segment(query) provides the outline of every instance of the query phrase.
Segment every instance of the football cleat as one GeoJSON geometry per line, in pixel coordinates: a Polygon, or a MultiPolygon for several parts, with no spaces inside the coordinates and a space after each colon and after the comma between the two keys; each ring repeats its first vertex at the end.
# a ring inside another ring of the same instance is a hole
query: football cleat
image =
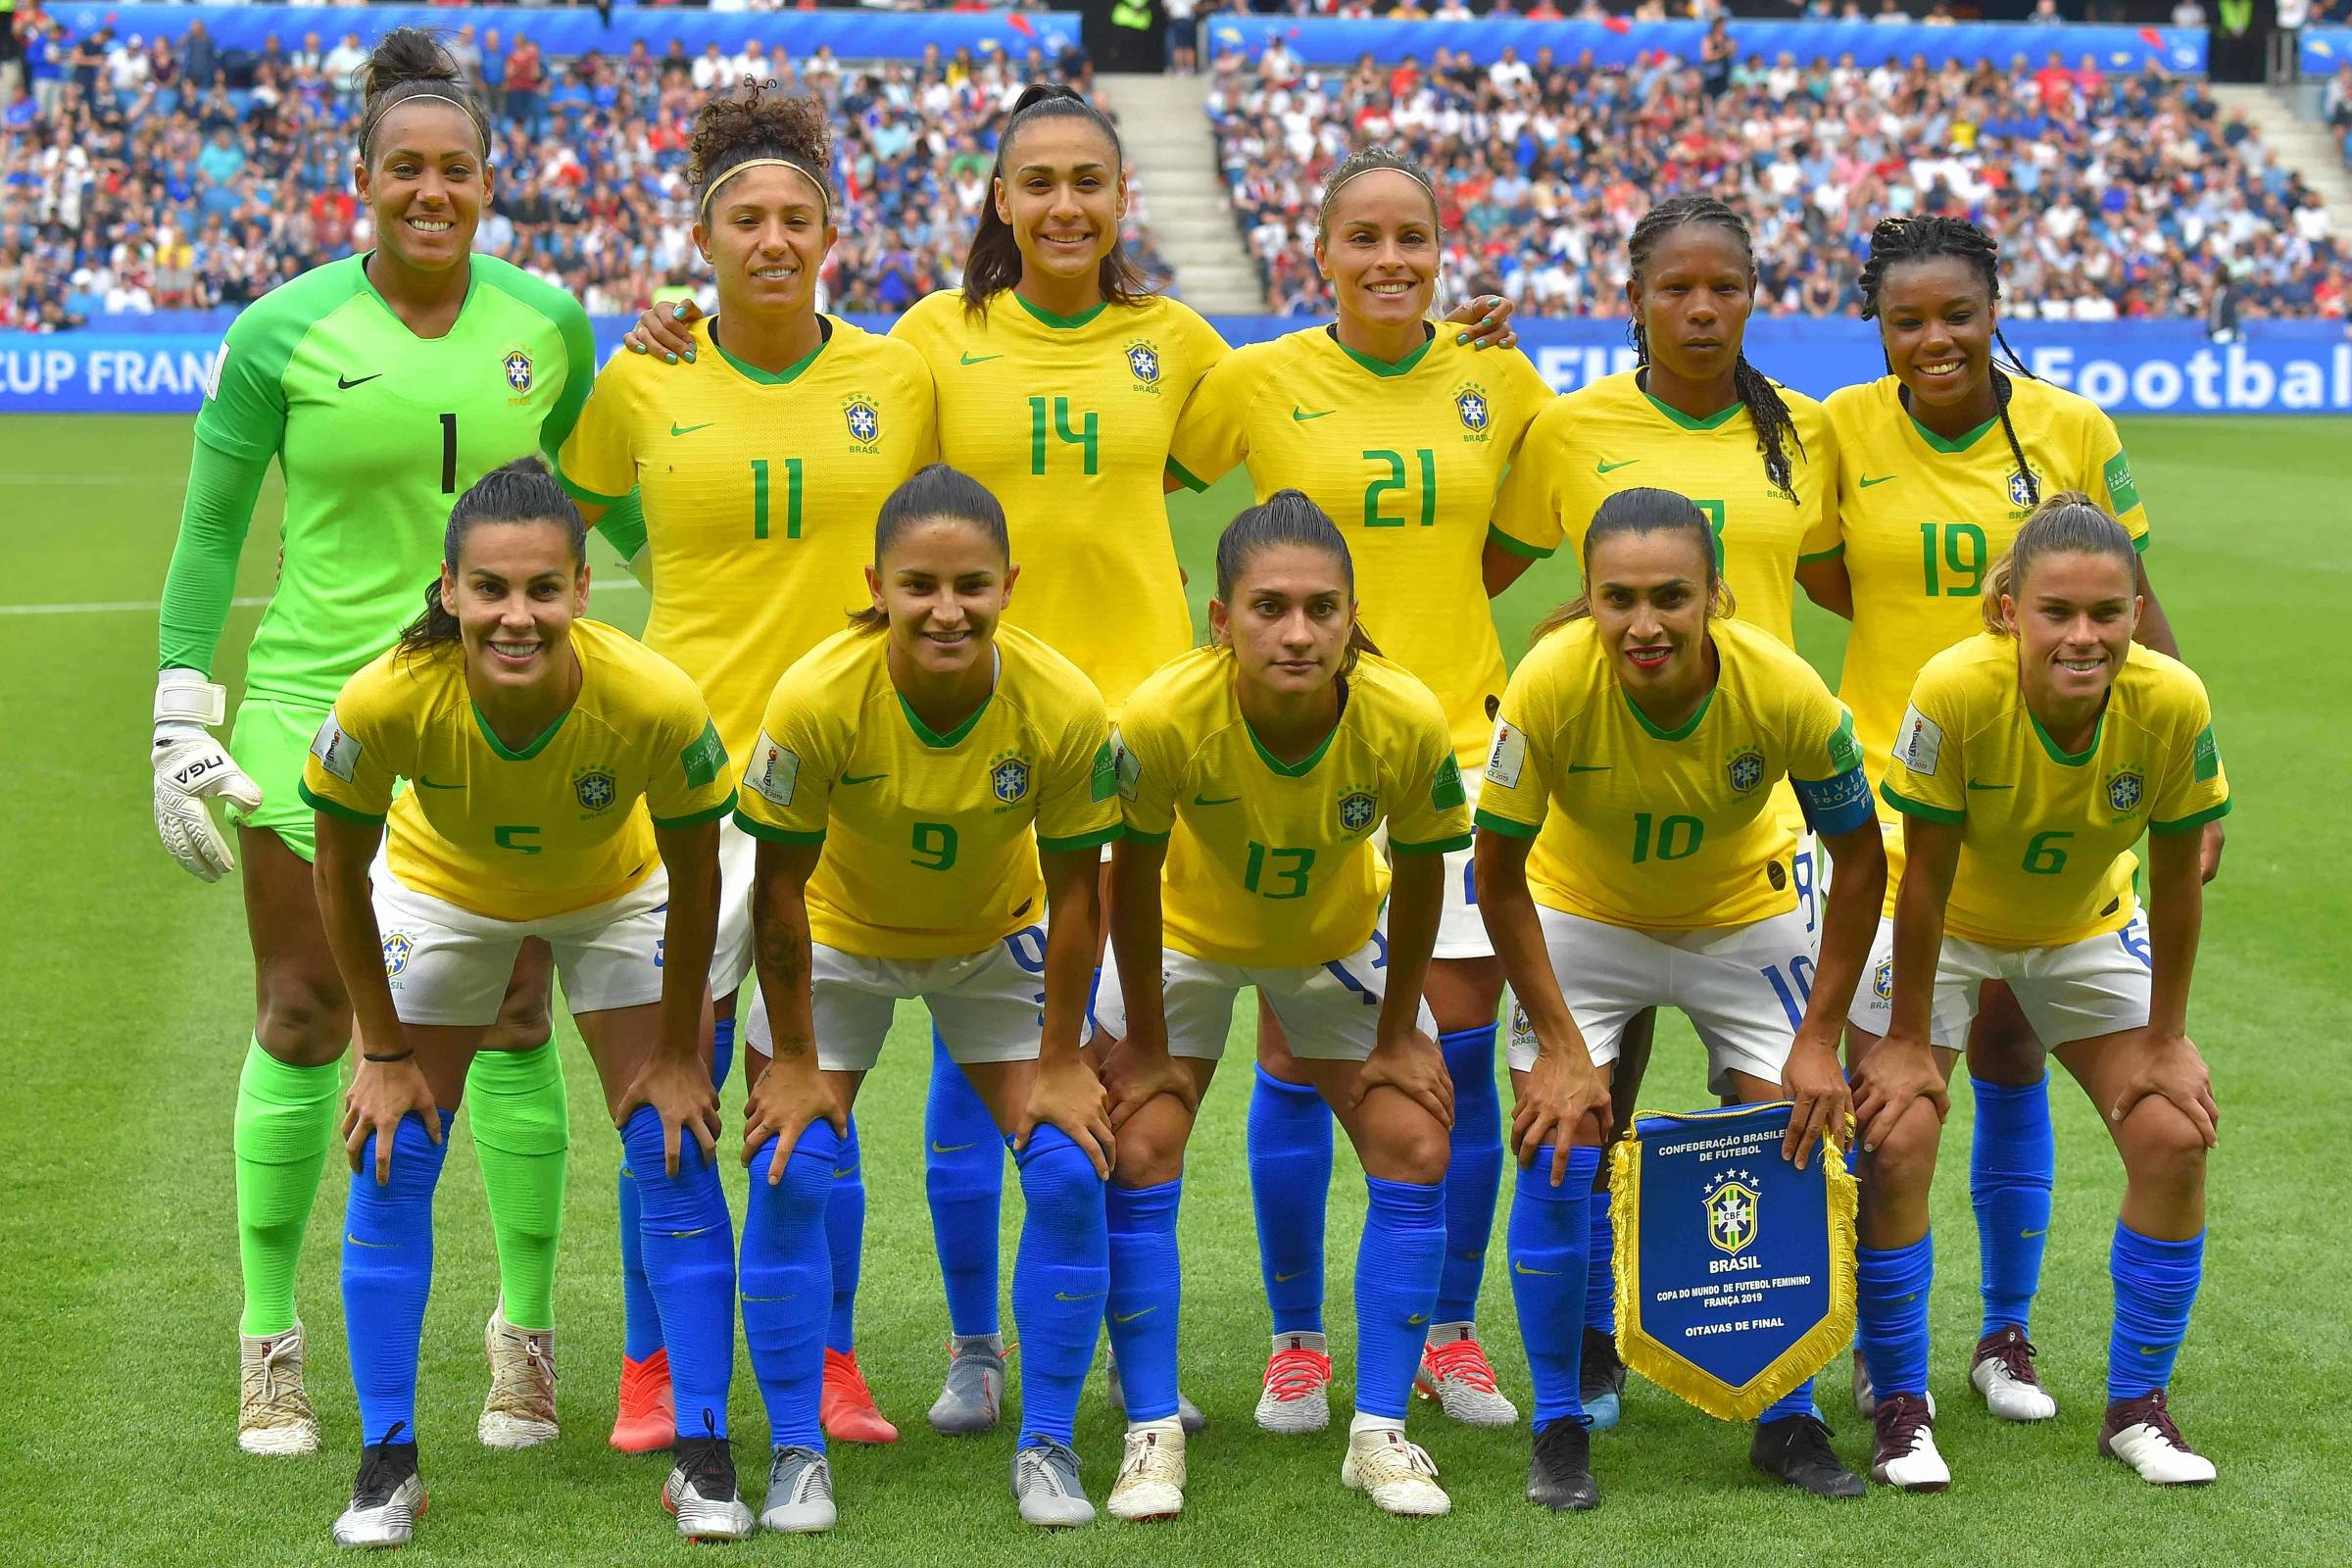
{"type": "Polygon", "coordinates": [[[1279,1434],[1325,1431],[1330,1421],[1328,1391],[1333,1376],[1324,1334],[1301,1332],[1276,1335],[1264,1375],[1263,1389],[1253,1416],[1260,1429],[1279,1434]]]}
{"type": "Polygon", "coordinates": [[[624,1356],[618,1390],[615,1419],[609,1442],[612,1448],[628,1453],[648,1453],[669,1449],[676,1436],[673,1394],[665,1348],[658,1348],[641,1361],[624,1356]]]}
{"type": "Polygon", "coordinates": [[[1599,1495],[1590,1469],[1590,1432],[1580,1420],[1567,1416],[1535,1429],[1526,1492],[1529,1500],[1555,1511],[1587,1511],[1599,1506],[1599,1495]]]}
{"type": "Polygon", "coordinates": [[[407,1424],[396,1422],[382,1444],[365,1446],[350,1504],[332,1525],[332,1539],[337,1545],[355,1548],[398,1547],[412,1540],[415,1521],[426,1511],[427,1497],[418,1473],[416,1444],[397,1441],[407,1424]]]}
{"type": "Polygon", "coordinates": [[[2156,1485],[2205,1485],[2217,1479],[2214,1463],[2191,1449],[2169,1414],[2163,1389],[2136,1397],[2108,1404],[2098,1441],[2098,1450],[2131,1466],[2143,1480],[2156,1485]]]}
{"type": "MultiPolygon", "coordinates": [[[[1125,1417],[1127,1412],[1118,1366],[1114,1356],[1106,1358],[1106,1397],[1108,1405],[1115,1414],[1125,1417]]],[[[1177,1396],[1177,1416],[1185,1432],[1189,1435],[1200,1433],[1206,1426],[1206,1418],[1180,1390],[1177,1396]]]]}
{"type": "Polygon", "coordinates": [[[240,1391],[237,1443],[243,1451],[259,1455],[308,1455],[319,1448],[319,1427],[305,1389],[303,1377],[306,1335],[299,1320],[288,1330],[275,1336],[240,1337],[240,1391]]]}
{"type": "Polygon", "coordinates": [[[944,1436],[969,1436],[987,1433],[997,1426],[1005,1385],[1005,1360],[1007,1352],[1001,1335],[951,1338],[948,1348],[952,1362],[941,1394],[926,1416],[933,1429],[944,1436]]]}
{"type": "Polygon", "coordinates": [[[1974,1350],[1969,1371],[1969,1383],[1984,1396],[1990,1414],[2006,1420],[2028,1423],[2055,1418],[2058,1408],[2054,1397],[2040,1385],[2033,1363],[2037,1349],[2028,1341],[2022,1329],[2011,1325],[1982,1339],[1974,1350]]]}
{"type": "Polygon", "coordinates": [[[1079,1483],[1079,1458],[1069,1446],[1048,1440],[1019,1447],[1012,1460],[1012,1487],[1023,1522],[1053,1529],[1093,1523],[1096,1512],[1079,1483]]]}
{"type": "MultiPolygon", "coordinates": [[[[675,1462],[662,1489],[662,1506],[675,1517],[679,1534],[689,1541],[738,1541],[746,1539],[755,1531],[754,1515],[741,1500],[728,1439],[711,1435],[697,1439],[679,1438],[674,1445],[675,1462]]],[[[711,1422],[706,1412],[705,1429],[709,1434],[711,1422]]]]}
{"type": "Polygon", "coordinates": [[[1496,1378],[1470,1322],[1432,1325],[1414,1389],[1424,1397],[1436,1401],[1447,1417],[1472,1426],[1498,1427],[1513,1425],[1519,1417],[1515,1405],[1499,1392],[1496,1378]]]}
{"type": "Polygon", "coordinates": [[[1340,1479],[1348,1489],[1365,1491],[1376,1505],[1389,1514],[1412,1517],[1440,1516],[1450,1511],[1450,1498],[1438,1483],[1438,1468],[1425,1450],[1404,1439],[1401,1431],[1393,1427],[1369,1426],[1350,1432],[1340,1479]]]}
{"type": "Polygon", "coordinates": [[[763,1529],[783,1533],[816,1533],[831,1529],[838,1519],[828,1460],[823,1453],[807,1446],[776,1446],[772,1454],[766,1494],[758,1524],[763,1529]]]}
{"type": "Polygon", "coordinates": [[[1757,1425],[1751,1444],[1750,1463],[1761,1472],[1820,1497],[1835,1499],[1858,1498],[1867,1489],[1861,1478],[1846,1470],[1830,1446],[1828,1426],[1814,1415],[1795,1415],[1757,1425]]]}
{"type": "Polygon", "coordinates": [[[820,1422],[827,1438],[834,1441],[875,1445],[895,1444],[900,1431],[880,1411],[853,1352],[840,1352],[828,1347],[824,1352],[823,1383],[820,1403],[820,1422]]]}
{"type": "Polygon", "coordinates": [[[1614,1429],[1621,1417],[1621,1395],[1628,1374],[1612,1333],[1589,1327],[1583,1333],[1580,1372],[1580,1402],[1593,1432],[1614,1429]]]}
{"type": "Polygon", "coordinates": [[[1933,1409],[1924,1396],[1890,1395],[1877,1400],[1873,1419],[1875,1435],[1871,1470],[1872,1480],[1905,1492],[1941,1492],[1950,1486],[1950,1473],[1933,1439],[1933,1409]]]}
{"type": "Polygon", "coordinates": [[[501,1303],[485,1325],[484,1344],[493,1381],[477,1425],[477,1440],[488,1448],[517,1449],[555,1441],[559,1434],[556,1400],[555,1332],[517,1329],[505,1321],[501,1303]]]}
{"type": "Polygon", "coordinates": [[[1130,1429],[1126,1434],[1122,1464],[1105,1504],[1111,1517],[1130,1522],[1174,1518],[1182,1513],[1186,1478],[1185,1433],[1180,1420],[1173,1418],[1130,1429]]]}

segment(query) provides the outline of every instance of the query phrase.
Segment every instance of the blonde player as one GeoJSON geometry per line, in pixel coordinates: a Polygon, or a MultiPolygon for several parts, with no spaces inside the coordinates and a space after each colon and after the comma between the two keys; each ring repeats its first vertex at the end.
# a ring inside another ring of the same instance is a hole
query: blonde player
{"type": "MultiPolygon", "coordinates": [[[[1714,530],[1720,566],[1740,617],[1793,648],[1792,585],[1836,569],[1838,449],[1821,405],[1767,378],[1744,358],[1743,339],[1757,285],[1752,240],[1737,212],[1711,197],[1682,196],[1657,204],[1636,223],[1627,245],[1627,291],[1638,368],[1597,380],[1561,398],[1537,419],[1497,508],[1495,540],[1530,557],[1547,557],[1564,542],[1581,556],[1583,530],[1604,499],[1625,489],[1664,484],[1693,498],[1714,530]]],[[[1592,1205],[1581,1397],[1594,1430],[1616,1425],[1625,1371],[1614,1341],[1614,1234],[1605,1203],[1592,1205]]],[[[1819,880],[1812,842],[1793,791],[1776,786],[1774,804],[1795,840],[1787,867],[1809,932],[1817,930],[1819,880]]],[[[1655,1014],[1647,1011],[1626,1025],[1612,1080],[1613,1113],[1621,1125],[1632,1116],[1648,1057],[1655,1014]]]]}
{"type": "Polygon", "coordinates": [[[1927,1208],[1948,1078],[1984,984],[2005,981],[2030,1024],[2104,1114],[2125,1165],[2126,1191],[2109,1256],[2115,1302],[2100,1447],[2155,1485],[2211,1482],[2216,1467],[2188,1446],[2167,1409],[2166,1389],[2202,1273],[2206,1155],[2219,1116],[2205,1065],[2184,1030],[2202,916],[2200,830],[2230,808],[2204,686],[2183,664],[2132,642],[2142,605],[2132,537],[2084,494],[2062,491],[2041,503],[1986,575],[1981,633],[1932,658],[1912,691],[1881,793],[1903,815],[1907,853],[1893,919],[1892,1007],[1877,1041],[1857,1056],[1854,1079],[1865,1153],[1858,1339],[1876,1393],[1875,1479],[1905,1490],[1942,1490],[1950,1477],[1932,1437],[1926,1310],[1934,1264],[1927,1208]],[[2131,847],[2148,833],[2150,913],[2136,900],[2131,847]]]}
{"type": "Polygon", "coordinates": [[[716,823],[733,803],[732,770],[701,696],[683,672],[621,633],[588,619],[582,520],[541,463],[527,458],[491,473],[461,497],[448,521],[441,578],[401,642],[345,684],[311,748],[300,792],[316,810],[317,883],[327,938],[353,1004],[363,1058],[342,1120],[353,1168],[343,1257],[344,1309],[366,1446],[350,1504],[332,1530],[341,1546],[402,1545],[425,1507],[414,1421],[418,1344],[432,1268],[432,1203],[450,1122],[525,939],[547,942],[644,1192],[644,1246],[690,1420],[662,1496],[688,1538],[736,1539],[749,1532],[724,1436],[733,1348],[728,1218],[712,1151],[717,1100],[703,1060],[708,972],[717,913],[716,823]]]}
{"type": "Polygon", "coordinates": [[[1102,702],[1083,673],[1033,636],[999,624],[1016,579],[1002,508],[968,475],[933,465],[888,498],[875,525],[869,612],[798,662],[775,687],[750,758],[739,822],[760,841],[753,905],[760,990],[748,1040],[773,1062],[752,1088],[744,1154],[754,1170],[742,1260],[743,1317],[775,1445],[762,1525],[791,1533],[829,1529],[836,1513],[818,1408],[830,1271],[822,1216],[850,1109],[902,1001],[924,1001],[940,1037],[992,1113],[998,1147],[1012,1149],[1027,1207],[1011,1293],[1023,1342],[1023,1427],[1011,1473],[1023,1521],[1056,1527],[1092,1521],[1072,1445],[1076,1403],[1097,1339],[1107,1282],[1102,1191],[1111,1146],[1102,1088],[1079,1049],[1096,944],[1100,850],[1119,832],[1115,760],[1102,702]]]}
{"type": "MultiPolygon", "coordinates": [[[[2094,495],[2144,551],[2149,526],[2114,423],[2088,400],[2023,374],[1998,328],[1998,248],[1979,227],[1960,220],[1930,216],[1881,221],[1859,279],[1865,315],[1878,320],[1889,375],[1832,395],[1827,404],[1840,449],[1839,554],[1815,582],[1824,605],[1848,604],[1853,621],[1840,694],[1852,712],[1873,777],[1883,778],[1910,684],[1931,656],[1979,629],[1974,606],[1990,567],[2042,496],[2067,488],[2094,495]]],[[[2000,983],[1987,988],[1969,1048],[1976,1107],[1970,1189],[1978,1223],[1984,1310],[1969,1378],[1995,1416],[2027,1422],[2054,1417],[2058,1405],[2034,1374],[2029,1322],[2050,1217],[2055,1159],[2043,1048],[2000,983]]],[[[1859,1048],[1886,1027],[1891,983],[1891,890],[1853,1027],[1859,1048]]],[[[2143,567],[2135,585],[2144,606],[2136,635],[2145,647],[2179,655],[2143,567]]],[[[1902,853],[1896,813],[1882,808],[1890,864],[1898,876],[1902,853]]],[[[2218,867],[2222,830],[2217,822],[2205,833],[2205,871],[2218,867]]],[[[1867,1384],[1857,1360],[1856,1402],[1869,1414],[1867,1384]]]]}
{"type": "Polygon", "coordinates": [[[1421,989],[1440,922],[1445,856],[1468,845],[1470,823],[1444,707],[1423,684],[1372,652],[1357,627],[1349,550],[1331,520],[1299,491],[1285,490],[1238,515],[1219,540],[1211,646],[1183,655],[1137,689],[1121,720],[1121,781],[1129,833],[1114,855],[1112,921],[1117,966],[1097,1002],[1119,1138],[1110,1200],[1110,1334],[1123,1369],[1129,1421],[1124,1461],[1107,1505],[1121,1519],[1169,1517],[1182,1509],[1186,1436],[1176,1416],[1180,1276],[1175,1238],[1185,1150],[1200,1099],[1223,1051],[1238,991],[1253,985],[1273,1008],[1299,1065],[1346,1128],[1364,1164],[1370,1204],[1355,1274],[1358,1346],[1356,1404],[1341,1477],[1390,1514],[1440,1515],[1451,1507],[1426,1452],[1403,1438],[1406,1409],[1444,1261],[1446,1139],[1454,1099],[1421,989]],[[1375,841],[1385,822],[1393,874],[1375,841]]]}
{"type": "MultiPolygon", "coordinates": [[[[1804,1165],[1823,1132],[1842,1132],[1849,1102],[1836,1048],[1881,901],[1884,858],[1849,719],[1807,663],[1766,630],[1730,618],[1709,517],[1685,497],[1655,488],[1612,495],[1584,530],[1583,598],[1549,617],[1504,694],[1478,815],[1481,907],[1513,988],[1514,1144],[1522,1165],[1507,1237],[1511,1276],[1538,1397],[1528,1497],[1554,1510],[1596,1506],[1580,1383],[1592,1174],[1613,1121],[1608,1078],[1624,1024],[1646,1007],[1680,1006],[1708,1048],[1710,1089],[1742,1102],[1795,1101],[1783,1155],[1804,1165]],[[1771,799],[1785,777],[1836,860],[1817,952],[1785,870],[1795,837],[1771,799]]],[[[1807,1383],[1762,1413],[1750,1458],[1764,1473],[1822,1497],[1858,1497],[1865,1488],[1833,1453],[1807,1383]]]]}
{"type": "MultiPolygon", "coordinates": [[[[601,372],[562,458],[564,481],[591,518],[635,488],[643,500],[645,538],[614,540],[649,570],[654,593],[645,641],[697,679],[731,756],[747,755],[776,678],[864,602],[862,574],[880,503],[935,452],[931,372],[911,347],[817,312],[817,275],[834,238],[827,127],[821,104],[751,88],[701,108],[689,145],[687,178],[699,204],[695,239],[714,272],[719,314],[690,328],[700,352],[676,369],[638,356],[618,355],[601,372]]],[[[825,1426],[844,1441],[893,1442],[898,1432],[879,1412],[855,1357],[853,1315],[865,1200],[856,1125],[850,1126],[827,1216],[837,1297],[827,1335],[825,1426]]],[[[671,1394],[659,1323],[635,1245],[637,1195],[631,1167],[619,1174],[626,1311],[614,1447],[645,1452],[670,1444],[671,1394]]],[[[720,835],[725,893],[711,981],[719,1011],[713,1065],[722,1080],[733,1044],[736,989],[751,970],[750,902],[754,840],[728,823],[720,835]]]]}

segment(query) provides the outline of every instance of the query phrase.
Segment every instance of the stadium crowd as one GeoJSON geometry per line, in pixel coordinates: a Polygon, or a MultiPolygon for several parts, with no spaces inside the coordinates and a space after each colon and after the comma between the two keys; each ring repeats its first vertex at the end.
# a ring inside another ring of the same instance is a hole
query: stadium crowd
{"type": "MultiPolygon", "coordinates": [[[[928,52],[923,59],[852,70],[824,47],[798,59],[750,37],[737,52],[646,49],[550,61],[526,35],[460,25],[451,43],[495,111],[497,184],[480,246],[563,286],[595,313],[631,313],[695,276],[691,201],[683,182],[688,128],[700,104],[748,75],[822,96],[832,112],[841,236],[825,273],[831,309],[891,313],[960,276],[963,241],[988,191],[998,126],[1024,82],[1085,71],[1085,58],[928,52]]],[[[368,217],[351,192],[353,73],[367,55],[357,32],[326,43],[317,31],[249,55],[224,56],[197,23],[178,42],[101,29],[71,41],[51,23],[27,62],[28,85],[0,106],[0,328],[58,330],[100,316],[243,304],[307,269],[371,243],[368,217]]],[[[1129,241],[1147,270],[1162,277],[1139,200],[1129,208],[1129,241]]]]}
{"type": "Polygon", "coordinates": [[[1619,314],[1625,236],[1651,201],[1686,191],[1715,195],[1742,208],[1755,225],[1764,296],[1776,309],[1825,315],[1847,308],[1870,216],[1930,211],[1968,215],[2001,237],[2012,313],[2085,319],[2201,315],[2224,275],[2241,316],[2344,316],[2352,286],[2352,261],[2321,199],[2277,161],[2241,116],[2223,116],[2197,82],[2106,74],[2089,58],[1902,68],[1731,56],[1701,68],[1659,57],[1623,69],[1505,54],[1484,69],[1442,48],[1427,62],[1316,74],[1278,43],[1253,62],[1230,51],[1215,60],[1208,108],[1237,220],[1275,314],[1318,314],[1331,308],[1312,257],[1316,189],[1349,146],[1380,140],[1407,149],[1439,175],[1456,289],[1506,293],[1540,314],[1619,314]]]}

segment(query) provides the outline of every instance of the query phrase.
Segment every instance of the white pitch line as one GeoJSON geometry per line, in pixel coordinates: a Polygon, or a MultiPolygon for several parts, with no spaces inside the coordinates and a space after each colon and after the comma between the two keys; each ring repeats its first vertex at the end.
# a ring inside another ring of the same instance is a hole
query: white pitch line
{"type": "MultiPolygon", "coordinates": [[[[161,607],[159,601],[116,601],[75,603],[0,605],[0,615],[30,615],[130,612],[158,612],[161,607]]],[[[616,592],[641,591],[644,584],[629,578],[596,580],[594,589],[616,592]]],[[[236,597],[230,603],[235,608],[249,608],[268,605],[269,597],[236,597]]]]}

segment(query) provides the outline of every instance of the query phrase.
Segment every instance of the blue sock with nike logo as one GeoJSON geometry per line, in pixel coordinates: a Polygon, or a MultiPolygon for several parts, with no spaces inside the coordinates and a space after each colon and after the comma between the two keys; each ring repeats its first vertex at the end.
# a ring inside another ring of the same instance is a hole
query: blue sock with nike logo
{"type": "Polygon", "coordinates": [[[1446,1248],[1434,1320],[1447,1323],[1474,1320],[1497,1200],[1504,1156],[1494,1064],[1496,1024],[1443,1034],[1438,1040],[1454,1089],[1454,1113],[1446,1182],[1446,1248]]]}
{"type": "Polygon", "coordinates": [[[952,1331],[957,1337],[980,1337],[999,1333],[1000,1235],[1005,1145],[994,1118],[947,1051],[934,1026],[932,1067],[925,1111],[926,1161],[925,1183],[952,1331]]]}
{"type": "Polygon", "coordinates": [[[1276,1334],[1323,1331],[1325,1227],[1327,1200],[1334,1163],[1333,1118],[1317,1089],[1275,1079],[1257,1067],[1247,1118],[1247,1157],[1264,1287],[1276,1334]]]}
{"type": "Polygon", "coordinates": [[[1856,1345],[1868,1370],[1874,1392],[1882,1396],[1897,1394],[1926,1396],[1930,1345],[1928,1318],[1934,1264],[1933,1232],[1909,1246],[1884,1250],[1858,1246],[1856,1252],[1857,1324],[1856,1345]]]}
{"type": "Polygon", "coordinates": [[[1538,1429],[1564,1418],[1588,1424],[1580,1399],[1581,1353],[1590,1269],[1592,1187],[1601,1156],[1597,1147],[1571,1147],[1565,1180],[1556,1188],[1550,1184],[1554,1146],[1538,1147],[1531,1163],[1518,1170],[1505,1238],[1513,1296],[1529,1364],[1535,1406],[1531,1424],[1538,1429]]]}
{"type": "MultiPolygon", "coordinates": [[[[843,1146],[832,1125],[819,1119],[803,1131],[787,1158],[782,1180],[771,1186],[767,1175],[779,1142],[771,1135],[752,1159],[739,1272],[744,1335],[769,1422],[771,1446],[825,1446],[820,1417],[824,1339],[832,1298],[825,1214],[843,1146]]],[[[681,1390],[680,1424],[688,1420],[681,1390]]]]}
{"type": "Polygon", "coordinates": [[[440,1111],[441,1143],[434,1143],[416,1114],[403,1117],[395,1132],[388,1183],[379,1186],[375,1178],[376,1136],[371,1134],[363,1145],[360,1169],[351,1177],[341,1273],[350,1367],[360,1411],[363,1444],[385,1444],[396,1426],[405,1427],[401,1442],[416,1442],[415,1409],[420,1333],[430,1288],[433,1254],[432,1198],[442,1170],[454,1112],[440,1111]]]}
{"type": "MultiPolygon", "coordinates": [[[[632,1170],[625,1157],[619,1167],[616,1186],[623,1297],[623,1349],[626,1360],[641,1362],[664,1347],[659,1311],[645,1268],[642,1251],[640,1192],[632,1170]]],[[[727,1017],[714,1022],[711,1079],[714,1088],[724,1089],[734,1055],[735,1020],[727,1017]]]]}
{"type": "Polygon", "coordinates": [[[2026,1331],[2038,1286],[2051,1216],[2055,1149],[2046,1072],[2038,1083],[2006,1087],[1974,1079],[1975,1123],[1971,1151],[1970,1189],[1981,1247],[1982,1336],[2012,1326],[2026,1331]]]}
{"type": "Polygon", "coordinates": [[[692,1438],[726,1435],[728,1398],[734,1362],[735,1280],[732,1227],[716,1162],[689,1133],[681,1133],[678,1175],[665,1173],[662,1120],[651,1106],[639,1105],[621,1128],[624,1160],[636,1192],[641,1253],[667,1357],[681,1436],[692,1438]]]}
{"type": "Polygon", "coordinates": [[[825,1225],[831,1267],[832,1289],[826,1348],[845,1354],[855,1352],[855,1308],[859,1280],[866,1202],[857,1123],[853,1115],[833,1172],[833,1180],[826,1205],[825,1225]]]}
{"type": "Polygon", "coordinates": [[[2157,1240],[2132,1230],[2118,1220],[2112,1242],[2110,1262],[2115,1312],[2110,1344],[2107,1397],[2112,1401],[2132,1398],[2167,1387],[2202,1278],[2204,1232],[2182,1241],[2157,1240]]]}
{"type": "Polygon", "coordinates": [[[1041,1124],[1015,1157],[1026,1211],[1016,1253],[1012,1292],[1013,1313],[1021,1344],[1022,1445],[1044,1440],[1072,1445],[1077,1404],[1102,1327],[1109,1282],[1103,1183],[1087,1154],[1059,1128],[1041,1124]]]}
{"type": "Polygon", "coordinates": [[[1446,1183],[1414,1184],[1365,1176],[1369,1207],[1355,1259],[1354,1294],[1357,1341],[1356,1412],[1403,1423],[1447,1258],[1448,1241],[1446,1183]]]}
{"type": "Polygon", "coordinates": [[[1174,1416],[1178,1407],[1178,1318],[1181,1297],[1181,1271],[1177,1236],[1182,1178],[1156,1185],[1132,1189],[1113,1182],[1105,1189],[1109,1278],[1108,1335],[1119,1371],[1129,1424],[1174,1416]]]}

